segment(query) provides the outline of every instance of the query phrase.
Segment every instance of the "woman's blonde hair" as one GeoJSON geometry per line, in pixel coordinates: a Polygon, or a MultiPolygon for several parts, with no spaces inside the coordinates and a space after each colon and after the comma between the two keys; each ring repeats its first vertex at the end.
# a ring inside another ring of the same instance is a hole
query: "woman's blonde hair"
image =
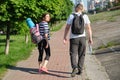
{"type": "Polygon", "coordinates": [[[77,4],[75,8],[75,10],[77,13],[80,9],[83,13],[84,9],[84,8],[83,4],[79,3],[81,4],[77,4]]]}

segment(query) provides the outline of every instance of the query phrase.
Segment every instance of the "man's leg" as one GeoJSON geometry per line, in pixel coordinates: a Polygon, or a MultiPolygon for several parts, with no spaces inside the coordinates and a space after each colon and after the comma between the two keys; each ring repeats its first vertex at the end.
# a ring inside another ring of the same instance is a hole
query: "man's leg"
{"type": "Polygon", "coordinates": [[[79,48],[78,53],[78,74],[81,74],[81,72],[83,68],[85,56],[86,48],[86,39],[87,38],[84,37],[80,38],[79,48]]]}
{"type": "Polygon", "coordinates": [[[71,65],[73,69],[72,72],[71,76],[74,77],[76,75],[78,66],[76,58],[78,53],[78,41],[79,43],[78,39],[70,39],[70,55],[71,65]]]}

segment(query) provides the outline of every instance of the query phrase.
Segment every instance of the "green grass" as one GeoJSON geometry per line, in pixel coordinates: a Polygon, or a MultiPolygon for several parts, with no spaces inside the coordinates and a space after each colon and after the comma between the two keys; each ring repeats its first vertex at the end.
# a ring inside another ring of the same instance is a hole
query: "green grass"
{"type": "Polygon", "coordinates": [[[6,56],[4,52],[5,46],[5,35],[0,35],[0,79],[2,77],[7,70],[8,67],[11,66],[15,66],[18,61],[23,60],[29,57],[32,50],[32,49],[36,46],[32,44],[30,40],[29,40],[28,44],[25,43],[24,36],[20,35],[11,35],[10,40],[10,45],[9,54],[7,55],[6,56]]]}
{"type": "Polygon", "coordinates": [[[120,45],[120,42],[115,41],[113,42],[108,42],[107,45],[103,45],[97,48],[98,49],[108,48],[114,46],[120,45]]]}
{"type": "Polygon", "coordinates": [[[56,24],[53,25],[50,30],[53,32],[57,31],[61,29],[65,23],[65,21],[61,21],[60,23],[56,24]]]}
{"type": "Polygon", "coordinates": [[[117,10],[113,11],[109,11],[98,13],[93,15],[89,15],[89,17],[91,21],[92,22],[96,22],[102,20],[106,20],[111,22],[115,21],[117,16],[120,16],[120,10],[117,10]]]}

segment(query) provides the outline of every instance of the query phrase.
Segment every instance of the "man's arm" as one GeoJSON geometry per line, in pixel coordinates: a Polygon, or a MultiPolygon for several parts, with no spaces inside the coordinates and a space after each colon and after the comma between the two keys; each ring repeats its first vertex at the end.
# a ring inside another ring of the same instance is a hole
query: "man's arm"
{"type": "Polygon", "coordinates": [[[92,35],[92,30],[90,24],[87,24],[87,28],[89,39],[88,37],[88,42],[91,44],[93,44],[92,35]]]}
{"type": "Polygon", "coordinates": [[[67,24],[64,32],[64,44],[66,44],[67,38],[66,38],[70,28],[70,26],[71,25],[67,24]]]}

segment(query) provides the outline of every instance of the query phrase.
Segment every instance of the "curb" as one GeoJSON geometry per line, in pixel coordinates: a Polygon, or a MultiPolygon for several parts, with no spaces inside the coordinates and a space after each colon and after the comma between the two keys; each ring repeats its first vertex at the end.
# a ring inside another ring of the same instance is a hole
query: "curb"
{"type": "Polygon", "coordinates": [[[87,54],[85,60],[85,68],[87,76],[89,79],[90,80],[110,80],[105,70],[105,69],[96,58],[94,55],[91,55],[87,54]]]}

